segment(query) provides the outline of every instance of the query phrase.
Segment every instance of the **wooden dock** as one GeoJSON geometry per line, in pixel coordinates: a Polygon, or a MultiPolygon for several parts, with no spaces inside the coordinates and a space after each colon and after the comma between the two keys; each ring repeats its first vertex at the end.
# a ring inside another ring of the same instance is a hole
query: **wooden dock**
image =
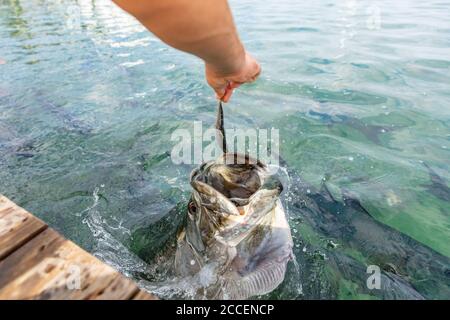
{"type": "Polygon", "coordinates": [[[5,197],[0,194],[0,300],[9,299],[72,299],[79,300],[83,299],[144,300],[155,300],[155,297],[139,289],[135,283],[68,240],[34,216],[5,197]]]}

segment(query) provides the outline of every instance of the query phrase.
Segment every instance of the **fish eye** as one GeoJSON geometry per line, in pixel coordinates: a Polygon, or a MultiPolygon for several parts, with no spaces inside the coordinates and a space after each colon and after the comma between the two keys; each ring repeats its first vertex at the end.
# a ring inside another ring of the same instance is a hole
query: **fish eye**
{"type": "Polygon", "coordinates": [[[194,214],[197,213],[197,207],[194,202],[190,202],[188,206],[188,210],[192,213],[194,214]]]}

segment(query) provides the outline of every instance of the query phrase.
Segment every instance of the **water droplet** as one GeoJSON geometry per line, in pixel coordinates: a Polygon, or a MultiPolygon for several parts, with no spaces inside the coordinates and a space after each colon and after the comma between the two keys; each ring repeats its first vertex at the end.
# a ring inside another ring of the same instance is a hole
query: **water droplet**
{"type": "Polygon", "coordinates": [[[354,158],[350,156],[348,159],[349,161],[353,161],[354,159],[354,158]]]}
{"type": "Polygon", "coordinates": [[[311,193],[310,189],[307,189],[306,191],[309,195],[311,193]]]}

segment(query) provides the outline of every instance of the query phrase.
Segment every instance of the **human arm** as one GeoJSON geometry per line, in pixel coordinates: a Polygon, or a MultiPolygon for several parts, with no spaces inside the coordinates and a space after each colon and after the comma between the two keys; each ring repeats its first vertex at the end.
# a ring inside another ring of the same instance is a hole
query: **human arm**
{"type": "Polygon", "coordinates": [[[168,1],[160,0],[112,0],[120,7],[137,18],[142,24],[164,42],[175,48],[192,54],[202,59],[205,63],[205,72],[207,81],[216,93],[217,97],[227,102],[231,96],[233,89],[244,83],[254,81],[260,72],[260,65],[246,51],[238,36],[227,0],[172,0],[168,1]]]}

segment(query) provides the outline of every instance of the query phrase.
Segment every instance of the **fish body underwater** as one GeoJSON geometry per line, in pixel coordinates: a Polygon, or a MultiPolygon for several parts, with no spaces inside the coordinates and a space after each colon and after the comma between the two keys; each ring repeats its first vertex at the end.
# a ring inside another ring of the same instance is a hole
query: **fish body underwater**
{"type": "Polygon", "coordinates": [[[209,299],[243,299],[267,293],[275,289],[284,279],[287,265],[292,256],[293,241],[284,210],[279,197],[283,189],[282,184],[276,176],[271,174],[266,165],[248,156],[235,153],[228,153],[223,126],[223,107],[219,104],[217,123],[217,140],[224,153],[216,160],[205,163],[191,173],[190,182],[193,189],[189,203],[185,225],[178,236],[175,258],[175,271],[180,277],[192,276],[206,269],[211,276],[199,294],[209,299]]]}

